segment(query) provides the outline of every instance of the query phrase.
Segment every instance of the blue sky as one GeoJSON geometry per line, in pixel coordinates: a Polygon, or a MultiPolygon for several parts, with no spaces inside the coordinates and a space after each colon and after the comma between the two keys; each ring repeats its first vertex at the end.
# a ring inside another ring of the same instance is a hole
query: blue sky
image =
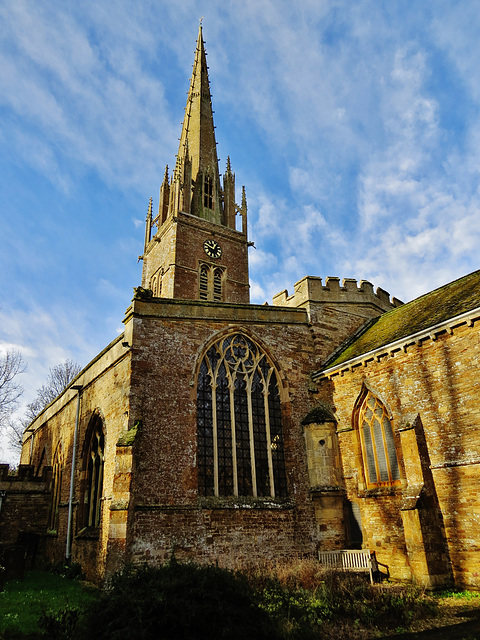
{"type": "Polygon", "coordinates": [[[221,173],[230,154],[238,189],[245,184],[249,208],[249,235],[257,247],[250,252],[251,301],[262,303],[306,275],[364,278],[406,301],[479,267],[480,227],[480,14],[478,2],[465,0],[307,0],[177,1],[113,0],[0,0],[0,348],[19,348],[29,365],[23,377],[24,402],[31,400],[52,366],[69,357],[84,365],[121,331],[124,312],[140,279],[145,217],[150,196],[156,205],[165,164],[174,165],[193,59],[199,18],[203,17],[221,173]]]}

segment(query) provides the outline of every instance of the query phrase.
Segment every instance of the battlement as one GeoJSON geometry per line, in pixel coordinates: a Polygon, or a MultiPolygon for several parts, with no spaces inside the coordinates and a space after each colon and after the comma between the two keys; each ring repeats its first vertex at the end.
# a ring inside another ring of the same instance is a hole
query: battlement
{"type": "Polygon", "coordinates": [[[46,466],[43,468],[42,475],[35,475],[35,469],[33,465],[20,464],[15,472],[10,473],[9,464],[0,464],[0,482],[18,483],[19,482],[38,482],[38,483],[50,481],[52,476],[52,468],[46,466]]]}
{"type": "Polygon", "coordinates": [[[357,284],[357,280],[349,278],[343,278],[341,286],[339,277],[327,277],[323,286],[321,277],[306,276],[294,285],[294,294],[289,296],[287,289],[273,296],[273,306],[301,307],[308,303],[351,304],[374,305],[384,312],[404,304],[396,298],[390,299],[390,294],[378,286],[375,292],[373,285],[364,279],[357,284]]]}

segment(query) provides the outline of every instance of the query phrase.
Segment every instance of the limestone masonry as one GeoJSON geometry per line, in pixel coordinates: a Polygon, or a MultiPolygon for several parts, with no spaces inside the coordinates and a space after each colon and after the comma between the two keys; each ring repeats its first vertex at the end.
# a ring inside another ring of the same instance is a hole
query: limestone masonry
{"type": "Polygon", "coordinates": [[[286,290],[274,296],[273,305],[249,304],[247,202],[244,188],[239,206],[236,202],[235,175],[228,160],[222,182],[219,172],[204,44],[200,28],[177,158],[172,172],[165,168],[157,214],[150,200],[146,223],[142,282],[125,314],[124,329],[26,429],[18,475],[0,469],[0,546],[26,541],[38,560],[79,562],[89,578],[99,582],[129,562],[161,563],[171,557],[232,567],[254,562],[316,556],[322,550],[365,548],[376,552],[378,560],[388,566],[392,579],[414,581],[435,588],[452,584],[480,589],[480,400],[480,272],[476,272],[404,305],[365,280],[307,277],[296,283],[292,296],[286,290]]]}

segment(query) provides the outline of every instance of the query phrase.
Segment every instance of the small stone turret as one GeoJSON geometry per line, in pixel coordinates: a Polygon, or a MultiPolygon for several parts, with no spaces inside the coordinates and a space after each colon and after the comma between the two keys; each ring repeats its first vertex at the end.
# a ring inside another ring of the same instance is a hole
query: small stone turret
{"type": "Polygon", "coordinates": [[[273,296],[273,304],[277,306],[304,307],[310,302],[315,303],[369,305],[376,307],[382,312],[387,311],[404,303],[395,298],[390,299],[389,293],[378,287],[375,292],[372,283],[362,279],[357,285],[357,280],[349,278],[342,279],[342,286],[340,286],[340,279],[336,277],[327,277],[323,286],[321,277],[306,276],[294,285],[294,294],[289,296],[287,289],[273,296]]]}
{"type": "Polygon", "coordinates": [[[323,363],[346,339],[350,337],[361,327],[373,319],[403,303],[394,297],[391,301],[389,293],[380,288],[375,291],[373,286],[370,282],[362,280],[357,284],[356,279],[344,278],[340,286],[340,279],[335,277],[327,277],[323,286],[321,278],[317,277],[307,276],[295,284],[294,294],[289,296],[286,289],[273,297],[273,305],[280,306],[304,308],[308,311],[311,329],[319,364],[323,363]]]}

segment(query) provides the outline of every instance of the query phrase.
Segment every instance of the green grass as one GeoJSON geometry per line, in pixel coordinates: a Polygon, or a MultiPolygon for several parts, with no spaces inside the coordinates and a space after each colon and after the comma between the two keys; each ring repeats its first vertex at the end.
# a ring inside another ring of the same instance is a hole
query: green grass
{"type": "Polygon", "coordinates": [[[434,595],[439,599],[444,598],[452,598],[462,600],[474,600],[479,599],[480,603],[480,592],[474,592],[466,590],[462,591],[452,590],[447,590],[434,595]]]}
{"type": "Polygon", "coordinates": [[[50,573],[35,571],[26,572],[25,579],[6,582],[4,591],[0,593],[0,638],[19,637],[40,634],[39,619],[45,613],[55,614],[66,609],[83,609],[93,602],[96,596],[96,589],[84,587],[81,582],[50,573]]]}

